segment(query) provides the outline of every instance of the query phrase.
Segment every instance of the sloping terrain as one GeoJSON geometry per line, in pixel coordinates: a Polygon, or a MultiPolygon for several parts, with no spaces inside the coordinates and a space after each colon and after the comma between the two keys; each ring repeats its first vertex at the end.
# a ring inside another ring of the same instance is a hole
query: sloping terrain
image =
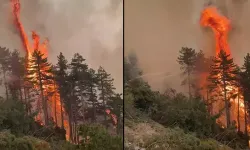
{"type": "Polygon", "coordinates": [[[185,134],[182,129],[176,128],[166,128],[159,124],[149,119],[147,119],[143,120],[141,117],[139,122],[132,119],[125,119],[125,126],[124,128],[125,132],[124,136],[125,140],[125,149],[128,150],[230,150],[232,149],[212,139],[201,140],[194,135],[190,134],[185,134]]]}

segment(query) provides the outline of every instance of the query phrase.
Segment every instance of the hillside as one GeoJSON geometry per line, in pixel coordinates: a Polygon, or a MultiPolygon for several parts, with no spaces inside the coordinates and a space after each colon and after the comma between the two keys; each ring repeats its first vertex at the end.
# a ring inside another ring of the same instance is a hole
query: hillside
{"type": "MultiPolygon", "coordinates": [[[[210,108],[211,104],[201,95],[199,89],[192,89],[192,93],[189,94],[183,93],[171,88],[167,88],[162,92],[154,91],[148,83],[143,80],[143,74],[137,64],[137,59],[136,55],[132,54],[125,58],[125,89],[124,93],[125,121],[125,134],[126,148],[129,150],[150,149],[169,150],[167,149],[186,150],[205,150],[238,149],[248,149],[248,135],[241,131],[239,131],[236,124],[229,124],[226,128],[220,124],[217,123],[220,118],[223,114],[225,108],[221,109],[218,113],[211,113],[210,108]]],[[[219,98],[220,102],[223,102],[223,99],[219,98]]]]}
{"type": "Polygon", "coordinates": [[[125,124],[124,128],[125,134],[124,136],[125,140],[125,149],[128,150],[171,150],[208,150],[233,150],[227,146],[220,143],[213,139],[208,139],[202,140],[198,138],[193,134],[186,134],[182,129],[178,128],[166,128],[158,123],[144,116],[145,117],[136,116],[139,117],[135,119],[129,118],[125,118],[125,124]]]}

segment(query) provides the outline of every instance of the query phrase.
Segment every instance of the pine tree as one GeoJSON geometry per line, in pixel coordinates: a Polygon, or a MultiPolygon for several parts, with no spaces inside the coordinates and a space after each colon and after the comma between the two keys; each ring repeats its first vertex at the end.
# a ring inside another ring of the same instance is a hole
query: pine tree
{"type": "Polygon", "coordinates": [[[41,94],[42,103],[44,116],[45,125],[48,125],[48,118],[49,118],[48,113],[47,106],[48,108],[47,102],[47,98],[45,97],[44,90],[44,86],[53,83],[51,82],[52,76],[50,76],[52,73],[51,64],[49,64],[47,59],[40,51],[36,50],[35,50],[32,55],[32,57],[29,61],[29,66],[27,70],[28,79],[34,86],[38,88],[41,94]]]}
{"type": "MultiPolygon", "coordinates": [[[[210,59],[205,57],[205,55],[201,49],[198,53],[196,53],[194,69],[194,73],[193,75],[195,83],[194,81],[193,86],[194,84],[193,89],[194,87],[196,97],[203,95],[206,93],[207,93],[207,98],[206,100],[207,104],[210,103],[209,97],[208,94],[207,83],[205,82],[208,74],[209,73],[210,65],[211,64],[210,59]]],[[[205,98],[204,99],[205,101],[205,98]]]]}
{"type": "Polygon", "coordinates": [[[64,129],[64,120],[63,109],[63,105],[65,106],[64,102],[67,100],[67,83],[66,83],[68,76],[67,71],[68,67],[67,69],[67,63],[68,63],[63,54],[60,52],[59,56],[57,56],[58,61],[56,65],[55,76],[56,83],[57,83],[60,95],[60,99],[61,107],[60,109],[61,113],[61,119],[62,129],[64,129]]]}
{"type": "MultiPolygon", "coordinates": [[[[117,126],[117,134],[122,134],[123,125],[122,122],[123,124],[123,103],[122,94],[115,94],[115,95],[111,97],[111,98],[107,103],[109,109],[110,109],[112,114],[115,114],[116,118],[113,118],[117,120],[115,125],[117,126]]],[[[113,119],[112,117],[111,119],[113,120],[113,119]]]]}
{"type": "MultiPolygon", "coordinates": [[[[242,87],[244,100],[244,104],[245,108],[244,106],[245,122],[245,131],[246,135],[248,133],[247,130],[247,107],[248,105],[248,109],[249,109],[250,107],[249,108],[250,100],[250,55],[248,52],[247,54],[244,58],[244,63],[240,74],[241,78],[241,82],[240,82],[242,87]]],[[[250,111],[248,110],[248,113],[250,111]]]]}
{"type": "Polygon", "coordinates": [[[92,106],[92,113],[91,117],[93,122],[96,122],[97,108],[98,107],[97,94],[96,96],[97,88],[96,90],[98,82],[96,73],[94,72],[96,71],[90,68],[88,71],[87,84],[86,83],[87,89],[87,94],[88,100],[87,98],[88,103],[92,106]]]}
{"type": "Polygon", "coordinates": [[[178,62],[181,66],[181,68],[179,68],[183,71],[183,75],[187,75],[187,78],[184,79],[182,83],[183,85],[188,84],[188,89],[189,97],[190,99],[192,95],[191,92],[191,88],[193,87],[193,83],[191,77],[191,76],[194,72],[195,65],[196,59],[196,53],[194,49],[185,47],[181,47],[183,48],[179,51],[180,55],[177,60],[178,62]]]}
{"type": "Polygon", "coordinates": [[[228,128],[230,124],[230,109],[228,88],[235,85],[236,77],[238,71],[237,67],[234,63],[232,58],[230,58],[230,54],[225,54],[227,53],[223,50],[221,50],[218,55],[218,56],[213,59],[213,62],[211,66],[211,70],[210,74],[208,78],[211,87],[217,88],[218,90],[222,89],[223,94],[224,98],[226,113],[226,122],[228,128]]]}
{"type": "Polygon", "coordinates": [[[69,111],[69,117],[72,122],[72,129],[73,141],[76,141],[76,132],[77,120],[79,117],[78,111],[80,108],[80,102],[81,104],[79,97],[83,95],[84,93],[83,89],[86,89],[84,81],[84,78],[86,74],[88,67],[86,63],[85,64],[85,60],[80,54],[76,53],[72,59],[70,65],[70,70],[68,86],[71,89],[68,91],[71,91],[70,95],[70,99],[69,106],[70,106],[69,111]]]}
{"type": "MultiPolygon", "coordinates": [[[[20,57],[20,55],[18,51],[16,50],[11,53],[10,62],[10,72],[12,77],[12,81],[9,84],[9,88],[13,99],[18,99],[18,96],[20,100],[23,101],[23,94],[22,90],[23,84],[24,81],[23,81],[25,69],[24,62],[24,58],[20,57]]],[[[27,104],[27,102],[24,103],[27,104]]]]}
{"type": "Polygon", "coordinates": [[[5,89],[6,97],[7,101],[9,98],[9,93],[8,84],[6,78],[6,76],[8,72],[10,65],[9,67],[10,53],[9,49],[8,49],[4,47],[0,47],[0,62],[1,68],[3,75],[5,89]]]}
{"type": "Polygon", "coordinates": [[[100,91],[99,98],[102,102],[104,118],[105,123],[103,123],[107,126],[105,127],[108,127],[106,111],[106,105],[108,100],[114,95],[114,91],[115,89],[113,83],[114,79],[112,78],[110,74],[109,74],[101,67],[99,67],[98,71],[97,75],[98,73],[98,90],[100,91]]]}

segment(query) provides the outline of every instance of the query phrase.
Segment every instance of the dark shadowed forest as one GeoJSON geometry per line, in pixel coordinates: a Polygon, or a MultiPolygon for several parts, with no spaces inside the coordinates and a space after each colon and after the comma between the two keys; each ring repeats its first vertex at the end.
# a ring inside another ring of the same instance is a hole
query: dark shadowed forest
{"type": "Polygon", "coordinates": [[[249,141],[249,127],[250,97],[250,53],[246,54],[243,59],[244,63],[241,67],[235,63],[231,55],[222,50],[214,57],[208,57],[201,51],[197,51],[191,48],[184,47],[179,51],[179,55],[176,59],[180,66],[181,78],[180,84],[188,89],[188,94],[179,92],[173,88],[168,88],[163,92],[154,91],[147,82],[143,80],[143,71],[139,68],[137,58],[134,53],[130,53],[125,59],[124,73],[125,83],[124,100],[125,98],[125,122],[124,126],[125,148],[129,150],[140,149],[150,149],[154,150],[165,149],[205,150],[213,150],[248,149],[249,141]]]}
{"type": "Polygon", "coordinates": [[[10,50],[4,47],[0,47],[0,54],[1,82],[5,94],[1,95],[0,106],[0,150],[70,150],[85,149],[98,150],[102,149],[117,150],[122,149],[123,119],[123,100],[121,94],[115,92],[112,75],[106,72],[104,68],[100,66],[97,71],[89,67],[85,59],[79,53],[75,53],[71,60],[66,60],[62,52],[57,56],[57,63],[52,65],[41,51],[35,50],[28,60],[22,57],[17,50],[10,50]]]}

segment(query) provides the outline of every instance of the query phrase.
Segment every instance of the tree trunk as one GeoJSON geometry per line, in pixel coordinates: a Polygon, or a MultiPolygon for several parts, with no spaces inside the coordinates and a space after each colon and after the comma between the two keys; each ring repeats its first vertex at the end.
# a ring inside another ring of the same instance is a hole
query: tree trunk
{"type": "Polygon", "coordinates": [[[248,124],[247,121],[247,112],[246,108],[247,110],[246,106],[246,102],[244,100],[244,113],[245,127],[245,134],[248,135],[248,131],[247,128],[248,124]]]}
{"type": "Polygon", "coordinates": [[[104,123],[106,128],[108,128],[107,120],[106,109],[105,98],[104,94],[103,81],[102,80],[104,79],[101,79],[101,89],[103,101],[104,117],[104,122],[106,123],[104,123]]]}
{"type": "Polygon", "coordinates": [[[47,105],[47,101],[44,96],[43,85],[41,77],[40,66],[39,62],[38,64],[38,71],[39,83],[41,94],[43,106],[44,117],[45,125],[48,125],[48,118],[47,105]]]}
{"type": "Polygon", "coordinates": [[[56,108],[57,104],[56,101],[56,97],[55,95],[54,102],[55,102],[54,107],[55,110],[54,111],[55,122],[56,126],[58,126],[57,119],[57,106],[56,108]]]}
{"type": "Polygon", "coordinates": [[[230,117],[229,104],[229,100],[228,102],[227,98],[226,83],[224,79],[223,77],[223,84],[224,92],[224,96],[226,111],[226,117],[227,129],[230,125],[230,117]]]}
{"type": "Polygon", "coordinates": [[[54,94],[54,112],[55,122],[56,126],[58,126],[57,119],[57,108],[56,105],[57,107],[57,103],[56,99],[57,101],[56,97],[57,95],[56,94],[56,90],[55,81],[54,83],[54,91],[55,89],[54,94]]]}
{"type": "Polygon", "coordinates": [[[72,132],[73,134],[72,129],[72,114],[70,109],[69,114],[69,126],[70,130],[69,137],[70,141],[73,142],[73,136],[72,132]]]}
{"type": "Polygon", "coordinates": [[[60,104],[61,117],[61,128],[64,129],[64,121],[63,108],[63,104],[62,100],[63,102],[62,97],[60,93],[60,100],[61,106],[60,104]]]}
{"type": "Polygon", "coordinates": [[[6,100],[9,100],[8,87],[6,80],[6,72],[3,68],[3,71],[4,83],[6,95],[6,100]]]}
{"type": "Polygon", "coordinates": [[[91,97],[90,97],[92,101],[93,105],[93,121],[96,122],[96,108],[94,96],[93,89],[92,85],[90,91],[91,89],[91,97]]]}
{"type": "Polygon", "coordinates": [[[27,101],[28,111],[31,115],[31,111],[30,100],[30,95],[29,91],[30,93],[30,88],[27,88],[27,101]]]}
{"type": "Polygon", "coordinates": [[[75,122],[73,120],[74,120],[72,115],[72,142],[75,144],[75,122]]]}
{"type": "Polygon", "coordinates": [[[189,99],[191,99],[191,91],[190,78],[190,72],[188,70],[188,89],[189,95],[189,99]]]}
{"type": "Polygon", "coordinates": [[[238,96],[237,94],[238,100],[238,109],[237,116],[238,128],[238,132],[240,132],[240,102],[239,95],[240,97],[239,92],[239,87],[238,89],[238,96]]]}
{"type": "Polygon", "coordinates": [[[247,104],[246,101],[247,101],[245,97],[245,93],[244,96],[244,116],[245,128],[245,132],[247,140],[247,144],[249,148],[249,139],[247,127],[248,126],[247,115],[247,106],[246,108],[247,104]]]}
{"type": "Polygon", "coordinates": [[[20,100],[23,101],[22,90],[22,84],[20,76],[19,79],[19,90],[20,100]]]}
{"type": "Polygon", "coordinates": [[[74,142],[76,145],[77,141],[77,122],[75,118],[74,120],[74,142]]]}
{"type": "Polygon", "coordinates": [[[27,113],[29,113],[28,107],[27,96],[27,91],[24,87],[24,99],[25,105],[26,109],[25,107],[27,113]]]}

